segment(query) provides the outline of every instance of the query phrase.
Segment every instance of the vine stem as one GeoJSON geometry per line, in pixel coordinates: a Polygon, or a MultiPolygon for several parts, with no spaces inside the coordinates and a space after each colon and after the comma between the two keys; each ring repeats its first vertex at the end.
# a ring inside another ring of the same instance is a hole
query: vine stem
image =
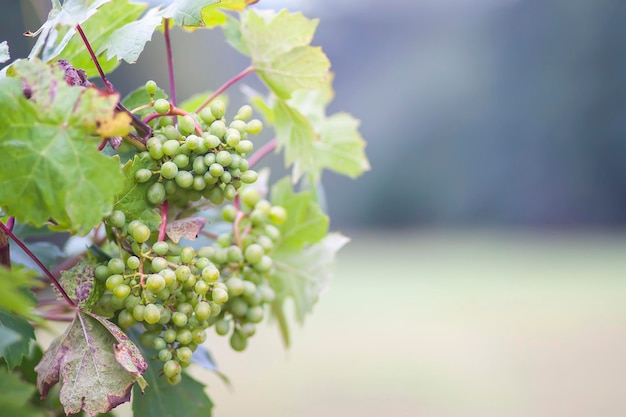
{"type": "Polygon", "coordinates": [[[169,205],[167,200],[164,200],[161,206],[161,224],[159,230],[158,239],[159,243],[160,241],[164,241],[166,232],[167,223],[168,211],[169,205]]]}
{"type": "Polygon", "coordinates": [[[76,29],[81,37],[99,73],[101,79],[109,91],[113,92],[114,88],[111,82],[107,78],[103,71],[95,54],[87,38],[80,25],[81,24],[77,24],[76,29]]]}
{"type": "Polygon", "coordinates": [[[277,145],[276,137],[268,142],[256,151],[248,160],[250,168],[260,161],[264,157],[276,149],[277,145]]]}
{"type": "MultiPolygon", "coordinates": [[[[170,111],[166,113],[162,114],[158,113],[153,113],[149,115],[144,118],[143,123],[148,123],[153,120],[160,117],[170,116],[174,115],[175,116],[179,115],[182,116],[186,116],[190,114],[190,113],[180,108],[170,105],[170,111]]],[[[195,129],[198,135],[202,135],[202,131],[201,127],[198,122],[194,118],[194,123],[195,129]]]]}
{"type": "Polygon", "coordinates": [[[171,102],[175,107],[177,102],[176,97],[176,90],[174,73],[173,62],[173,57],[171,45],[170,34],[170,30],[169,26],[170,20],[168,17],[164,22],[164,35],[166,47],[167,62],[169,82],[171,102]]]}
{"type": "Polygon", "coordinates": [[[206,100],[196,109],[195,108],[194,113],[198,113],[200,111],[205,107],[218,96],[221,94],[232,85],[254,71],[254,66],[249,66],[241,72],[229,80],[225,83],[219,88],[206,100]]]}
{"type": "Polygon", "coordinates": [[[54,286],[55,286],[66,302],[66,303],[74,308],[78,308],[76,304],[68,295],[60,284],[56,277],[52,274],[25,244],[10,230],[8,228],[4,223],[0,222],[0,228],[32,259],[50,280],[54,286]]]}

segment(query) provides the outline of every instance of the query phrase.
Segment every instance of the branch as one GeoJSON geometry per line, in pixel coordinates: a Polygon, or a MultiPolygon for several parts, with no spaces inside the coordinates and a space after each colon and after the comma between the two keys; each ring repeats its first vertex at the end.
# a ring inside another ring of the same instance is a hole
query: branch
{"type": "Polygon", "coordinates": [[[161,206],[161,223],[159,231],[158,240],[159,242],[164,240],[165,238],[167,224],[168,212],[169,205],[167,200],[164,200],[161,206]]]}
{"type": "Polygon", "coordinates": [[[174,72],[173,63],[173,58],[170,38],[170,34],[169,25],[170,19],[165,19],[164,24],[164,34],[166,46],[167,63],[168,69],[169,85],[170,89],[171,103],[176,107],[176,92],[174,72]]]}
{"type": "Polygon", "coordinates": [[[200,111],[205,107],[218,96],[224,92],[228,88],[235,83],[254,71],[254,68],[251,66],[249,66],[240,73],[229,80],[219,88],[204,102],[196,109],[195,109],[194,113],[198,113],[200,111]]]}
{"type": "Polygon", "coordinates": [[[18,237],[1,222],[0,223],[0,229],[6,234],[29,256],[38,266],[42,271],[50,280],[65,300],[67,304],[74,308],[78,308],[76,304],[67,294],[57,279],[30,250],[18,237]]]}
{"type": "Polygon", "coordinates": [[[115,91],[113,86],[110,82],[106,77],[92,48],[87,38],[80,25],[81,24],[77,24],[76,29],[80,35],[88,51],[95,66],[99,73],[100,77],[107,88],[111,92],[115,91]]]}

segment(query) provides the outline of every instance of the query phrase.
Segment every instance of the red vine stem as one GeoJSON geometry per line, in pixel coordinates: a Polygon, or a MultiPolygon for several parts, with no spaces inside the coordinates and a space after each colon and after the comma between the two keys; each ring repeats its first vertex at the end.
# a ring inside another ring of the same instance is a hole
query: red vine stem
{"type": "Polygon", "coordinates": [[[241,222],[241,221],[245,216],[244,212],[238,211],[235,219],[233,223],[233,232],[236,244],[241,248],[243,249],[242,240],[241,236],[239,232],[239,226],[241,222]]]}
{"type": "Polygon", "coordinates": [[[80,25],[81,24],[77,24],[76,29],[81,37],[99,73],[100,77],[105,85],[109,91],[114,91],[114,87],[107,78],[103,71],[95,54],[87,38],[80,25]]]}
{"type": "Polygon", "coordinates": [[[159,231],[158,240],[159,241],[163,241],[165,238],[167,224],[167,220],[168,212],[169,205],[167,200],[164,200],[161,206],[161,223],[159,231]]]}
{"type": "Polygon", "coordinates": [[[257,163],[264,157],[276,149],[277,144],[276,137],[268,142],[256,151],[248,160],[249,166],[250,168],[257,163]]]}
{"type": "Polygon", "coordinates": [[[13,241],[35,262],[38,266],[50,280],[54,286],[55,286],[66,302],[66,303],[74,308],[78,308],[76,304],[67,294],[57,279],[41,262],[15,234],[6,226],[0,221],[0,227],[6,234],[10,236],[13,241]]]}
{"type": "Polygon", "coordinates": [[[7,220],[7,222],[6,227],[11,231],[13,230],[15,223],[15,218],[14,216],[10,216],[7,220]]]}
{"type": "Polygon", "coordinates": [[[213,100],[222,93],[228,88],[235,83],[254,71],[254,67],[250,66],[229,80],[225,83],[219,88],[206,100],[196,109],[195,109],[194,113],[198,113],[200,111],[205,107],[213,100]]]}
{"type": "Polygon", "coordinates": [[[167,61],[169,81],[170,93],[171,99],[171,103],[175,106],[177,101],[176,98],[176,91],[174,73],[173,62],[173,58],[170,37],[170,32],[169,27],[170,19],[164,19],[164,34],[166,47],[167,61]]]}

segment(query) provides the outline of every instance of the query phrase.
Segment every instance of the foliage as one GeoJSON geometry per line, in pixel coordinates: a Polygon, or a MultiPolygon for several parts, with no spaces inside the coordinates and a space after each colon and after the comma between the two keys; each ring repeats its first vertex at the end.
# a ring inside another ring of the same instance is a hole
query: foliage
{"type": "Polygon", "coordinates": [[[167,416],[209,416],[213,406],[202,383],[189,376],[186,369],[195,363],[213,370],[226,382],[203,344],[209,328],[228,339],[233,350],[244,351],[261,322],[272,315],[289,345],[288,298],[294,301],[296,320],[301,323],[330,282],[335,256],[349,239],[329,229],[329,219],[318,202],[318,186],[326,169],[354,178],[370,168],[356,119],[344,112],[328,116],[325,110],[333,96],[330,62],[320,47],[311,45],[318,22],[288,11],[271,12],[250,8],[255,0],[178,0],[153,7],[127,0],[53,0],[51,12],[39,30],[26,35],[37,38],[28,59],[10,59],[8,43],[0,42],[0,63],[10,62],[0,73],[0,151],[5,157],[0,169],[0,328],[1,385],[0,408],[31,416],[65,413],[109,414],[117,405],[131,400],[134,415],[167,416]],[[250,57],[250,66],[210,94],[198,94],[181,103],[174,102],[175,84],[165,91],[151,81],[123,97],[105,77],[123,61],[135,63],[156,30],[163,32],[167,41],[174,25],[186,31],[221,28],[232,47],[250,57]],[[229,112],[225,90],[254,72],[265,85],[269,94],[250,98],[251,104],[229,112]],[[268,194],[268,173],[255,170],[264,156],[273,151],[282,152],[293,174],[274,183],[268,194]],[[71,322],[44,352],[37,339],[37,329],[56,320],[71,322]],[[66,251],[47,241],[25,245],[21,239],[35,235],[63,236],[71,235],[66,251]],[[260,146],[255,136],[265,125],[253,116],[253,107],[261,113],[266,125],[274,128],[275,138],[260,146]],[[99,75],[106,88],[100,89],[87,79],[99,75]],[[49,281],[54,291],[40,284],[49,281]]]}

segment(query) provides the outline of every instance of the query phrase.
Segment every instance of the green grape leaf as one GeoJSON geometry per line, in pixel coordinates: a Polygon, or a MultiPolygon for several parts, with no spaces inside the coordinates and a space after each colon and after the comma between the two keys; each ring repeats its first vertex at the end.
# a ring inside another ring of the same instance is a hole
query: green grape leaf
{"type": "Polygon", "coordinates": [[[35,304],[34,298],[28,289],[41,284],[34,278],[38,275],[32,270],[14,268],[10,270],[0,266],[0,308],[28,318],[34,318],[31,309],[35,304]]]}
{"type": "Polygon", "coordinates": [[[0,63],[4,63],[10,60],[9,47],[7,41],[3,41],[1,42],[0,43],[0,63]]]}
{"type": "Polygon", "coordinates": [[[115,58],[131,63],[135,63],[144,49],[147,42],[151,40],[154,30],[162,23],[162,17],[158,8],[152,8],[141,19],[128,23],[114,31],[104,42],[98,49],[98,53],[106,52],[106,56],[109,61],[115,58]]]}
{"type": "Polygon", "coordinates": [[[173,19],[176,24],[181,27],[190,28],[202,27],[206,26],[203,20],[202,11],[208,5],[219,3],[219,0],[175,0],[172,4],[164,9],[161,13],[162,17],[173,19]]]}
{"type": "Polygon", "coordinates": [[[94,272],[96,264],[89,260],[83,260],[78,263],[68,270],[62,271],[59,282],[69,297],[80,307],[87,310],[91,310],[92,308],[102,295],[105,289],[104,283],[96,279],[94,272]]]}
{"type": "Polygon", "coordinates": [[[6,369],[0,368],[0,409],[3,415],[9,416],[32,417],[45,417],[44,411],[38,409],[30,403],[31,397],[35,394],[36,390],[35,386],[23,381],[18,373],[9,373],[6,369]]]}
{"type": "MultiPolygon", "coordinates": [[[[150,103],[150,96],[143,85],[142,87],[136,89],[123,98],[122,103],[129,111],[133,111],[135,109],[150,103]]],[[[150,106],[136,112],[134,114],[141,118],[145,117],[147,115],[155,112],[154,107],[150,106]]],[[[167,99],[168,95],[160,88],[158,88],[154,95],[154,101],[160,98],[167,99]]]]}
{"type": "Polygon", "coordinates": [[[35,339],[34,327],[25,319],[1,309],[0,310],[0,357],[4,359],[10,371],[17,366],[20,366],[24,357],[29,355],[30,349],[30,342],[35,339]]]}
{"type": "MultiPolygon", "coordinates": [[[[290,97],[293,92],[299,89],[313,89],[321,87],[328,76],[330,67],[330,62],[320,47],[309,47],[319,20],[306,19],[301,13],[291,13],[285,10],[273,15],[266,14],[262,15],[250,10],[243,14],[240,29],[241,41],[252,59],[253,67],[260,77],[277,96],[285,99],[290,97]]],[[[237,35],[235,31],[230,38],[231,42],[235,41],[237,35]]]]}
{"type": "MultiPolygon", "coordinates": [[[[126,57],[117,55],[121,51],[127,52],[145,37],[145,28],[137,23],[131,36],[126,31],[125,38],[120,37],[118,32],[130,24],[133,24],[145,9],[147,4],[130,2],[129,0],[112,0],[98,9],[90,18],[83,23],[81,27],[94,51],[96,52],[98,60],[104,72],[109,73],[119,66],[119,60],[126,57]],[[109,51],[109,47],[115,48],[113,52],[109,51]]],[[[99,74],[81,37],[72,27],[69,31],[73,34],[68,43],[53,56],[44,56],[47,62],[58,59],[66,59],[76,68],[85,70],[89,78],[99,74]]],[[[143,50],[143,43],[137,54],[143,50]]]]}
{"type": "Polygon", "coordinates": [[[293,165],[293,173],[294,181],[298,181],[303,172],[314,169],[316,163],[314,153],[314,143],[318,138],[309,120],[296,109],[282,100],[277,100],[273,110],[275,125],[277,145],[278,151],[284,147],[285,161],[286,166],[293,165]]]}
{"type": "Polygon", "coordinates": [[[156,168],[156,162],[147,155],[135,155],[133,159],[128,161],[123,167],[123,172],[126,180],[122,192],[115,197],[114,206],[114,210],[120,210],[125,213],[126,221],[140,220],[152,230],[156,230],[161,222],[161,218],[155,211],[153,207],[148,201],[146,197],[147,191],[151,184],[157,179],[154,175],[152,180],[145,183],[138,183],[135,179],[135,174],[138,170],[143,168],[152,170],[156,168]]]}
{"type": "Polygon", "coordinates": [[[16,216],[18,221],[31,223],[36,226],[41,226],[53,219],[61,230],[69,230],[84,234],[100,223],[103,216],[111,212],[114,195],[122,189],[123,178],[118,160],[101,154],[97,151],[97,141],[90,139],[100,122],[113,118],[118,96],[91,88],[71,87],[65,83],[62,72],[57,67],[49,67],[37,60],[19,62],[13,67],[23,80],[7,78],[0,80],[0,104],[4,110],[0,114],[0,154],[13,156],[0,165],[0,205],[5,213],[16,216]],[[22,80],[28,85],[32,92],[31,100],[26,99],[22,91],[22,80]]]}
{"type": "MultiPolygon", "coordinates": [[[[181,382],[175,385],[169,384],[164,376],[159,375],[163,364],[157,359],[148,359],[149,365],[144,375],[148,383],[148,387],[143,394],[138,388],[134,389],[132,404],[132,408],[134,416],[167,417],[206,417],[211,415],[213,406],[212,402],[204,390],[204,385],[183,372],[181,382]]],[[[159,353],[155,349],[142,347],[145,358],[156,358],[159,353]]],[[[136,330],[131,329],[130,334],[131,338],[139,345],[138,334],[136,330]]]]}
{"type": "Polygon", "coordinates": [[[287,219],[282,225],[278,226],[281,232],[281,237],[275,249],[276,254],[284,253],[299,252],[307,245],[310,245],[318,242],[328,234],[329,219],[322,211],[314,199],[311,191],[305,191],[298,193],[294,193],[291,185],[290,178],[286,177],[279,181],[272,187],[271,200],[273,205],[282,206],[287,212],[287,219]]]}
{"type": "Polygon", "coordinates": [[[302,323],[306,315],[311,312],[314,305],[318,300],[320,295],[324,292],[332,278],[332,272],[336,254],[350,239],[338,233],[331,233],[319,242],[309,246],[299,252],[279,252],[274,254],[275,272],[270,278],[270,282],[277,295],[277,305],[275,309],[282,311],[282,302],[287,298],[293,298],[295,307],[296,318],[298,322],[302,323]]]}
{"type": "Polygon", "coordinates": [[[129,401],[132,385],[139,380],[147,365],[136,346],[113,324],[100,317],[85,311],[77,311],[75,318],[65,332],[54,340],[35,369],[38,375],[37,386],[43,398],[47,396],[50,389],[61,381],[60,400],[67,415],[84,411],[93,416],[99,413],[105,413],[118,405],[129,401]],[[128,355],[132,356],[138,374],[128,367],[128,355]],[[125,353],[122,357],[118,352],[120,350],[125,353]]]}
{"type": "Polygon", "coordinates": [[[226,22],[223,26],[223,32],[225,36],[227,42],[235,49],[244,55],[250,56],[250,52],[247,47],[244,43],[243,38],[241,31],[241,25],[239,21],[235,18],[231,16],[227,16],[226,22]]]}
{"type": "Polygon", "coordinates": [[[226,24],[228,17],[228,15],[218,9],[234,11],[242,11],[249,5],[257,2],[259,0],[222,0],[217,3],[206,6],[202,11],[202,19],[207,28],[211,28],[218,26],[222,26],[226,24]]]}

